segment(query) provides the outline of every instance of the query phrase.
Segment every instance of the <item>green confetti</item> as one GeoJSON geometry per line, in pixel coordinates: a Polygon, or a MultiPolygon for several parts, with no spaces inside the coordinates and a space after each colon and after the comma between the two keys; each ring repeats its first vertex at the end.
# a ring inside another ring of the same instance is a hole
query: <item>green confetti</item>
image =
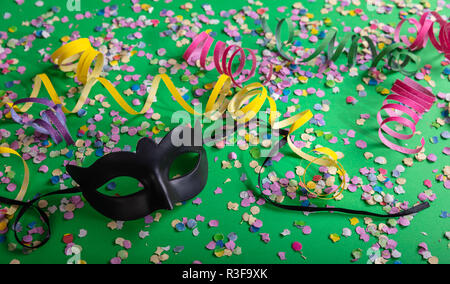
{"type": "Polygon", "coordinates": [[[260,158],[261,154],[260,149],[256,147],[253,147],[250,151],[250,155],[251,155],[253,159],[257,159],[260,158]]]}
{"type": "Polygon", "coordinates": [[[213,236],[213,240],[216,242],[220,240],[224,240],[224,235],[220,233],[218,233],[213,236]]]}

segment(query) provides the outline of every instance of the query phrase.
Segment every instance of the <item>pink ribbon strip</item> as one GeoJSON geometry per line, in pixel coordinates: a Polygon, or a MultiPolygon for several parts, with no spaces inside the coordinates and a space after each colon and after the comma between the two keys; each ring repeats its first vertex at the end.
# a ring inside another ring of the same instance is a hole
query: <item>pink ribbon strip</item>
{"type": "Polygon", "coordinates": [[[400,21],[395,30],[394,39],[397,42],[402,42],[412,51],[420,50],[426,46],[429,39],[437,50],[441,53],[444,53],[446,58],[450,60],[450,22],[445,22],[444,20],[437,12],[433,11],[434,12],[427,12],[422,15],[419,21],[412,18],[408,19],[404,19],[400,21]],[[400,31],[403,23],[407,21],[411,24],[415,25],[417,32],[415,40],[411,43],[406,36],[400,37],[400,31]],[[439,38],[439,42],[438,42],[434,33],[433,25],[436,22],[428,18],[431,15],[435,17],[440,26],[439,38]]]}
{"type": "Polygon", "coordinates": [[[379,138],[386,146],[396,151],[407,154],[414,154],[418,153],[423,149],[425,142],[424,138],[421,139],[421,147],[413,149],[406,148],[393,143],[384,136],[383,132],[396,139],[405,140],[412,138],[416,130],[416,126],[424,113],[429,111],[436,100],[435,96],[428,90],[413,80],[407,77],[403,81],[397,80],[394,84],[391,90],[392,94],[388,95],[383,103],[383,105],[377,115],[377,120],[380,127],[379,130],[379,138]],[[389,122],[396,122],[411,129],[412,133],[408,135],[399,133],[389,128],[387,124],[389,122]],[[408,115],[414,122],[403,117],[395,113],[394,109],[408,115]],[[385,110],[388,115],[388,117],[383,120],[381,114],[381,110],[385,110]],[[395,101],[398,103],[388,103],[388,101],[395,101]]]}
{"type": "MultiPolygon", "coordinates": [[[[214,61],[207,65],[206,60],[214,39],[205,32],[203,32],[196,36],[191,44],[184,53],[183,58],[191,65],[195,65],[196,60],[200,60],[200,66],[206,70],[211,71],[214,67],[221,74],[228,75],[236,86],[242,88],[241,84],[249,80],[255,75],[256,67],[256,54],[250,49],[240,47],[237,45],[226,46],[225,42],[219,41],[217,42],[214,49],[213,56],[214,61]],[[252,66],[250,70],[244,70],[246,61],[245,50],[249,52],[251,58],[252,66]],[[232,72],[232,63],[237,54],[239,54],[239,68],[234,72],[232,72]],[[234,49],[234,50],[227,64],[228,54],[234,49]],[[245,73],[249,74],[246,76],[243,74],[245,73]]],[[[266,84],[271,78],[273,70],[270,67],[270,71],[265,82],[262,84],[266,84]]]]}

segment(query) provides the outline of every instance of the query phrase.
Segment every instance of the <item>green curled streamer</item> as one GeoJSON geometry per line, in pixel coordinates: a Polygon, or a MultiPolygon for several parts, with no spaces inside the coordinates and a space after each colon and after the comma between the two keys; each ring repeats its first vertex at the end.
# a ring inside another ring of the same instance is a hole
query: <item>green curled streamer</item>
{"type": "MultiPolygon", "coordinates": [[[[419,68],[421,58],[406,50],[402,49],[405,45],[401,43],[395,43],[388,46],[378,53],[376,45],[370,37],[349,33],[345,35],[335,49],[337,33],[336,29],[331,29],[316,50],[306,58],[299,62],[307,62],[319,56],[323,51],[327,50],[326,55],[326,62],[321,68],[328,65],[331,62],[335,62],[342,54],[348,42],[351,41],[351,44],[347,52],[348,67],[353,67],[356,62],[358,43],[360,39],[364,40],[368,43],[372,58],[371,68],[375,68],[384,57],[387,57],[388,61],[387,65],[394,71],[399,72],[406,76],[413,76],[419,68]],[[416,69],[412,70],[406,70],[405,67],[412,61],[416,64],[416,69]]],[[[284,46],[292,42],[294,34],[293,25],[291,20],[288,17],[287,19],[278,20],[275,34],[277,50],[284,59],[291,62],[295,59],[282,50],[284,46]],[[281,39],[281,27],[285,21],[288,26],[288,41],[284,45],[281,39]]],[[[261,21],[264,32],[268,32],[272,33],[267,24],[267,19],[263,17],[261,21]]]]}
{"type": "MultiPolygon", "coordinates": [[[[285,46],[291,43],[292,43],[294,36],[294,28],[292,20],[289,18],[283,18],[285,19],[278,20],[278,25],[277,23],[275,35],[277,49],[280,54],[284,59],[289,61],[293,61],[293,58],[290,56],[284,51],[283,50],[283,46],[285,46]],[[284,43],[281,39],[281,29],[284,22],[286,22],[288,29],[288,39],[286,43],[284,43]]],[[[265,33],[273,33],[267,23],[267,22],[266,18],[262,18],[261,21],[263,29],[265,33]]]]}
{"type": "Polygon", "coordinates": [[[389,58],[388,61],[388,66],[390,66],[391,67],[393,71],[397,71],[404,75],[409,77],[414,76],[414,74],[418,71],[418,67],[414,70],[410,71],[405,70],[404,67],[406,67],[410,61],[414,62],[416,66],[419,66],[421,59],[420,57],[406,50],[402,50],[398,51],[397,50],[392,53],[391,53],[389,58]],[[406,57],[401,64],[396,63],[400,61],[401,61],[401,55],[404,55],[406,57]]]}

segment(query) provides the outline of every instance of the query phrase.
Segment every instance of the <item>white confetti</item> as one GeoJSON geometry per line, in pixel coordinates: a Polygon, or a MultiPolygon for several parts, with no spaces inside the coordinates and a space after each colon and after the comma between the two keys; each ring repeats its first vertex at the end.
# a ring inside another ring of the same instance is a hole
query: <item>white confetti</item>
{"type": "Polygon", "coordinates": [[[352,235],[352,231],[348,228],[343,228],[342,235],[346,237],[350,237],[352,235]]]}
{"type": "Polygon", "coordinates": [[[80,229],[80,231],[78,235],[78,237],[82,238],[86,236],[87,235],[87,231],[83,229],[80,229]]]}
{"type": "Polygon", "coordinates": [[[147,231],[142,231],[142,229],[139,233],[139,237],[142,239],[144,239],[144,238],[149,236],[149,232],[147,231]]]}

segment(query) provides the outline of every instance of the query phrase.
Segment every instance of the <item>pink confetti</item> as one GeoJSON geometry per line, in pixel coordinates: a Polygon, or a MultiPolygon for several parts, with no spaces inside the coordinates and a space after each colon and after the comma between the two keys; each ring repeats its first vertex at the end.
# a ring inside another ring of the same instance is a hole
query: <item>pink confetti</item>
{"type": "Polygon", "coordinates": [[[16,184],[11,183],[6,186],[8,187],[6,187],[9,192],[12,192],[16,190],[17,186],[16,184]]]}
{"type": "Polygon", "coordinates": [[[361,149],[365,149],[367,147],[367,143],[366,142],[362,140],[357,140],[359,141],[355,141],[357,142],[355,143],[357,147],[361,149]]]}
{"type": "Polygon", "coordinates": [[[365,233],[360,235],[360,239],[364,241],[364,242],[368,242],[370,238],[370,235],[365,233]]]}
{"type": "Polygon", "coordinates": [[[311,234],[312,231],[310,226],[304,226],[302,229],[303,234],[307,235],[311,234]]]}
{"type": "Polygon", "coordinates": [[[347,136],[351,138],[354,138],[355,136],[355,131],[354,130],[350,130],[347,132],[347,136]]]}
{"type": "Polygon", "coordinates": [[[213,241],[212,241],[210,242],[206,245],[206,246],[207,249],[211,250],[215,249],[216,245],[217,244],[213,241]]]}
{"type": "Polygon", "coordinates": [[[39,172],[46,173],[48,172],[48,166],[44,165],[43,165],[39,168],[39,172]]]}
{"type": "Polygon", "coordinates": [[[200,205],[202,202],[201,198],[197,198],[191,202],[196,205],[200,205]]]}
{"type": "Polygon", "coordinates": [[[219,223],[219,221],[217,220],[212,220],[207,224],[211,227],[218,227],[219,223]]]}
{"type": "Polygon", "coordinates": [[[70,220],[74,218],[74,213],[72,211],[68,211],[64,213],[64,219],[66,220],[70,220]]]}
{"type": "Polygon", "coordinates": [[[407,219],[403,217],[400,217],[398,220],[398,224],[402,226],[408,226],[410,225],[410,221],[407,219]]]}

